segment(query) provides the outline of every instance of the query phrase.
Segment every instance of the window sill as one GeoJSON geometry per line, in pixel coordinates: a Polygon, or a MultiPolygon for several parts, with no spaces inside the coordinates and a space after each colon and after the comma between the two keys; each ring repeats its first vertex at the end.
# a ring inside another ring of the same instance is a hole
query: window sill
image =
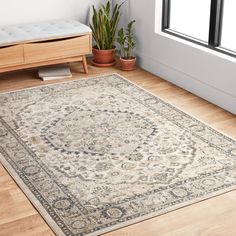
{"type": "Polygon", "coordinates": [[[203,41],[192,39],[190,37],[178,35],[177,33],[173,32],[170,30],[166,30],[157,32],[155,32],[159,35],[173,40],[181,43],[192,47],[203,51],[218,57],[232,62],[236,62],[236,54],[234,54],[226,50],[219,48],[212,48],[214,49],[209,48],[208,44],[203,42],[203,41]]]}

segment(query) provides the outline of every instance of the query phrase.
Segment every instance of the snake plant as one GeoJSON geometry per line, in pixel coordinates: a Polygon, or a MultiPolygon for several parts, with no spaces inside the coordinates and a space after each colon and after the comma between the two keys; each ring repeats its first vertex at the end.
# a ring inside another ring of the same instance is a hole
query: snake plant
{"type": "Polygon", "coordinates": [[[93,14],[92,21],[90,25],[90,26],[92,30],[94,41],[95,39],[97,49],[102,50],[114,49],[116,33],[121,14],[120,9],[124,2],[120,4],[116,4],[113,9],[109,0],[107,3],[103,5],[97,10],[95,8],[93,4],[93,14]]]}

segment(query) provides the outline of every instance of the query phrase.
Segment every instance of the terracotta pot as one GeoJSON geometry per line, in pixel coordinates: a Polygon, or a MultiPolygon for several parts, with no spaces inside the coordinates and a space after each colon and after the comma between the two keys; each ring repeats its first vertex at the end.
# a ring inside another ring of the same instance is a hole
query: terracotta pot
{"type": "Polygon", "coordinates": [[[132,59],[128,59],[120,58],[120,66],[121,70],[128,71],[130,71],[134,69],[136,63],[136,59],[134,56],[132,59]]]}
{"type": "Polygon", "coordinates": [[[92,52],[93,50],[93,55],[94,57],[92,63],[96,66],[104,67],[109,66],[110,66],[114,65],[116,61],[115,58],[115,46],[114,49],[104,50],[100,50],[95,47],[93,47],[92,52]]]}

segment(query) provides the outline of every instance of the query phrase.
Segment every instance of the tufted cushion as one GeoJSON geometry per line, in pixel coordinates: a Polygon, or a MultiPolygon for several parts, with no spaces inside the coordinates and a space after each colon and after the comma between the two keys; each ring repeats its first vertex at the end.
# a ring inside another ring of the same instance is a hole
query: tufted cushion
{"type": "Polygon", "coordinates": [[[0,46],[14,45],[15,44],[30,42],[48,40],[58,38],[62,38],[80,35],[91,32],[91,29],[87,26],[77,21],[73,20],[54,20],[54,21],[25,24],[18,25],[4,26],[0,26],[0,46]]]}

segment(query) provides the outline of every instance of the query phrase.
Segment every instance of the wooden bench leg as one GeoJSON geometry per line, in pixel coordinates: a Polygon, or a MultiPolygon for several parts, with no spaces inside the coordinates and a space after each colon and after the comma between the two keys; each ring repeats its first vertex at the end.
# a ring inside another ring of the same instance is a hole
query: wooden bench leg
{"type": "Polygon", "coordinates": [[[87,75],[88,72],[88,70],[87,63],[86,56],[82,56],[82,60],[84,71],[87,75]]]}

